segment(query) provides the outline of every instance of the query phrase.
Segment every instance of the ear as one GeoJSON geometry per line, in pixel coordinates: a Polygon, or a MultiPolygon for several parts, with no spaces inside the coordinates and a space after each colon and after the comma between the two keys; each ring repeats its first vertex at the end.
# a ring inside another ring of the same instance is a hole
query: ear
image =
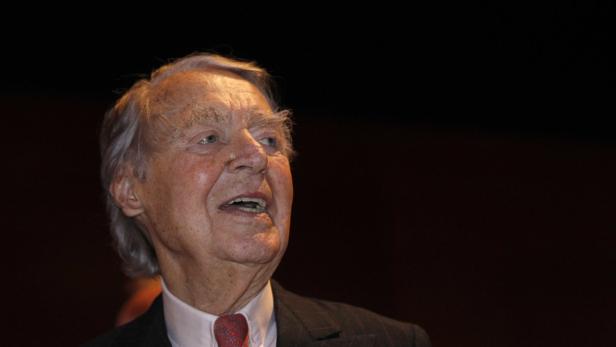
{"type": "Polygon", "coordinates": [[[110,184],[110,192],[112,195],[117,206],[122,209],[123,213],[128,217],[134,217],[139,215],[144,212],[143,204],[136,193],[135,180],[137,179],[132,175],[127,174],[127,172],[132,170],[120,170],[124,172],[119,173],[110,184]]]}

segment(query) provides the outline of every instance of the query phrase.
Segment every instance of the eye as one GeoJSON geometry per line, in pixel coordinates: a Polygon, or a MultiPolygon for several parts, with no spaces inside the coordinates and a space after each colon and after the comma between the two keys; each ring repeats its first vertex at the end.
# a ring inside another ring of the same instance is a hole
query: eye
{"type": "Polygon", "coordinates": [[[208,135],[202,138],[198,141],[198,144],[209,144],[213,143],[218,142],[219,139],[217,135],[213,134],[209,135],[208,135]]]}
{"type": "Polygon", "coordinates": [[[267,146],[277,148],[278,146],[278,140],[274,137],[265,137],[260,140],[260,142],[263,144],[267,146]]]}

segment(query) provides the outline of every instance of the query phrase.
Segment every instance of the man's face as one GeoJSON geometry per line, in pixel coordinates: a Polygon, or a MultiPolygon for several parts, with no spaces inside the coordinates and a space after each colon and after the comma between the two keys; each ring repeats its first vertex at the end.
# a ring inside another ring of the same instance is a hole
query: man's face
{"type": "Polygon", "coordinates": [[[265,98],[252,84],[231,75],[219,73],[187,72],[169,77],[154,88],[151,105],[154,111],[166,116],[174,130],[163,135],[158,147],[148,161],[145,180],[137,181],[135,191],[143,205],[143,213],[136,217],[148,230],[159,258],[173,257],[206,266],[229,262],[276,267],[286,248],[289,234],[293,189],[289,161],[283,151],[286,141],[279,117],[273,114],[265,98]]]}

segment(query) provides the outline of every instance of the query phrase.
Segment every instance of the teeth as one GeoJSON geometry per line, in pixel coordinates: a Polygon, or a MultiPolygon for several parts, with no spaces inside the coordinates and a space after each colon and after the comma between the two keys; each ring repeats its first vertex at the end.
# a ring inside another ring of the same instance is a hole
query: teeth
{"type": "Polygon", "coordinates": [[[241,203],[250,203],[255,204],[252,206],[240,205],[236,206],[241,210],[249,212],[261,212],[265,211],[267,205],[265,200],[258,198],[240,197],[231,201],[226,205],[231,205],[241,203]]]}

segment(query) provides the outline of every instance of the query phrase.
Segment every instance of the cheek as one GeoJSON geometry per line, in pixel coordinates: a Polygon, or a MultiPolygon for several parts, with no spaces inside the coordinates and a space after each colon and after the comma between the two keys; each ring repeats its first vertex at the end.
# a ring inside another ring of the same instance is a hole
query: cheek
{"type": "Polygon", "coordinates": [[[160,189],[161,193],[159,197],[161,201],[167,208],[172,206],[174,210],[174,214],[179,214],[179,218],[188,218],[195,217],[202,214],[203,208],[203,204],[212,200],[211,192],[220,173],[219,169],[204,158],[198,158],[202,160],[194,161],[179,158],[173,166],[173,170],[169,170],[166,174],[166,179],[161,184],[160,189]],[[200,210],[201,214],[195,214],[200,210]]]}
{"type": "Polygon", "coordinates": [[[293,197],[293,187],[292,176],[289,163],[285,158],[273,162],[270,168],[270,181],[273,192],[276,196],[276,198],[283,205],[279,207],[283,210],[290,210],[293,197]]]}
{"type": "Polygon", "coordinates": [[[183,168],[183,172],[177,175],[183,177],[177,183],[182,192],[182,195],[195,204],[201,202],[207,203],[208,205],[216,200],[214,188],[221,174],[221,170],[218,166],[207,161],[203,161],[190,166],[183,168]]]}

